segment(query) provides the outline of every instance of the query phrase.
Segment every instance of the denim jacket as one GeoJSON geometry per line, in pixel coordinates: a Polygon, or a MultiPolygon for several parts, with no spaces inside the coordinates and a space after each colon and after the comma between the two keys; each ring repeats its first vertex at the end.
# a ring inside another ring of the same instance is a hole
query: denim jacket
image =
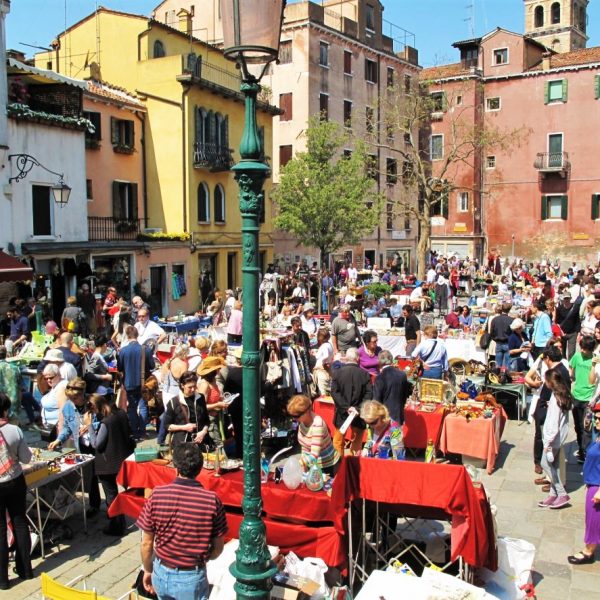
{"type": "Polygon", "coordinates": [[[69,438],[73,439],[76,452],[80,452],[79,438],[80,422],[81,424],[80,415],[72,401],[67,400],[62,409],[63,425],[57,439],[62,444],[69,438]]]}

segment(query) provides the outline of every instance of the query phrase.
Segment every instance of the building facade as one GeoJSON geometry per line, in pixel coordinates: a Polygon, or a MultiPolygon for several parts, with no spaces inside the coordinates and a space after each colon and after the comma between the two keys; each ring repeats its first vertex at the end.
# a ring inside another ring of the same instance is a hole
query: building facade
{"type": "Polygon", "coordinates": [[[566,52],[553,52],[534,38],[498,29],[483,37],[455,44],[461,54],[461,62],[423,71],[423,78],[428,81],[430,93],[443,93],[447,100],[443,110],[431,124],[430,146],[433,172],[453,146],[448,131],[460,109],[468,121],[478,119],[487,130],[506,133],[505,143],[493,148],[481,145],[472,164],[459,164],[451,178],[447,215],[433,218],[432,248],[446,253],[484,257],[486,251],[533,259],[558,257],[566,261],[598,262],[597,242],[600,232],[600,175],[594,161],[597,142],[589,133],[600,120],[600,47],[582,48],[566,52]],[[483,234],[479,249],[468,240],[477,234],[477,221],[483,234]],[[462,92],[469,87],[479,91],[469,96],[462,92]]]}
{"type": "MultiPolygon", "coordinates": [[[[133,131],[142,131],[140,151],[143,155],[144,195],[142,201],[146,227],[150,236],[186,241],[185,247],[172,247],[170,256],[150,265],[141,279],[149,280],[150,291],[169,290],[168,295],[174,297],[171,282],[180,277],[186,282],[185,310],[198,309],[213,288],[233,288],[241,284],[241,221],[238,205],[238,188],[230,168],[239,157],[233,149],[241,137],[244,120],[244,107],[239,74],[221,52],[192,35],[191,12],[179,11],[176,28],[145,17],[100,8],[62,33],[53,44],[53,52],[36,54],[36,64],[46,64],[59,71],[69,70],[74,62],[64,59],[68,55],[82,57],[80,68],[85,67],[93,77],[130,90],[144,104],[146,111],[142,122],[134,121],[133,131]],[[96,43],[96,27],[102,32],[100,42],[96,43]]],[[[261,259],[265,265],[273,260],[270,209],[267,205],[261,229],[261,259]]],[[[271,143],[273,116],[278,110],[261,101],[257,118],[260,130],[267,144],[271,143]]],[[[119,129],[109,132],[126,143],[130,135],[128,125],[120,125],[119,129]]],[[[270,181],[266,181],[265,190],[268,197],[270,181]]]]}
{"type": "MultiPolygon", "coordinates": [[[[311,115],[321,114],[347,127],[353,135],[366,141],[370,148],[378,192],[384,193],[388,199],[385,212],[377,229],[357,246],[341,248],[338,258],[346,258],[360,267],[368,261],[371,265],[384,263],[398,252],[405,264],[414,264],[414,247],[417,233],[415,223],[396,207],[403,193],[397,175],[401,161],[395,145],[404,143],[402,136],[390,137],[382,109],[388,88],[405,86],[419,77],[418,57],[411,34],[383,19],[384,6],[377,0],[333,0],[320,2],[297,2],[286,6],[282,30],[279,63],[271,68],[261,82],[283,113],[274,120],[272,151],[266,151],[272,158],[274,184],[278,182],[280,168],[298,152],[307,149],[303,133],[311,115]]],[[[210,43],[222,45],[222,28],[218,0],[164,0],[153,12],[155,19],[173,24],[182,8],[192,13],[192,29],[197,36],[205,36],[210,43]]],[[[306,260],[309,264],[318,258],[318,250],[300,247],[294,239],[280,231],[273,231],[276,259],[287,264],[306,260]]]]}

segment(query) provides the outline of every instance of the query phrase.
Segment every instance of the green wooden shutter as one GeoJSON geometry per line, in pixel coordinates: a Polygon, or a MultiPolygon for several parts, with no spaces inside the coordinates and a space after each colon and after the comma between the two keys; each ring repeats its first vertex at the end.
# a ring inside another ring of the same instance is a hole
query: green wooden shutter
{"type": "Polygon", "coordinates": [[[561,219],[563,220],[567,220],[568,216],[568,196],[564,195],[562,196],[561,197],[561,219]]]}
{"type": "Polygon", "coordinates": [[[596,220],[600,218],[600,195],[598,194],[593,194],[592,196],[591,209],[591,216],[592,220],[596,220]]]}
{"type": "Polygon", "coordinates": [[[547,104],[549,103],[549,82],[545,82],[544,87],[544,103],[547,104]]]}
{"type": "Polygon", "coordinates": [[[119,136],[118,121],[115,117],[111,117],[111,142],[113,146],[115,146],[119,145],[119,136]]]}
{"type": "Polygon", "coordinates": [[[132,183],[131,185],[132,207],[131,217],[134,221],[138,219],[138,183],[132,183]]]}
{"type": "Polygon", "coordinates": [[[448,106],[447,95],[445,91],[443,91],[442,94],[442,110],[445,112],[447,110],[448,106]]]}
{"type": "Polygon", "coordinates": [[[449,194],[445,193],[441,195],[441,216],[442,216],[446,219],[448,219],[449,209],[448,195],[449,194]]]}
{"type": "Polygon", "coordinates": [[[595,90],[595,97],[596,99],[600,99],[600,75],[596,75],[595,78],[594,86],[595,90]]]}
{"type": "Polygon", "coordinates": [[[547,209],[548,199],[546,195],[543,195],[541,199],[541,220],[545,220],[548,218],[547,215],[547,209]]]}
{"type": "Polygon", "coordinates": [[[122,219],[123,215],[121,199],[119,190],[120,186],[119,182],[113,180],[112,187],[112,194],[113,216],[114,219],[122,219]]]}
{"type": "Polygon", "coordinates": [[[562,98],[563,102],[566,102],[568,97],[568,81],[566,78],[562,80],[562,98]]]}

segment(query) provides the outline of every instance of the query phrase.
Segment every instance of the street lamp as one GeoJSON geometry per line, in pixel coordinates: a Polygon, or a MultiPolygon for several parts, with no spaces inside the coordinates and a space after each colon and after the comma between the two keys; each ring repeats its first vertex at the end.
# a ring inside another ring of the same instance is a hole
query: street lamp
{"type": "Polygon", "coordinates": [[[39,167],[51,174],[55,175],[59,178],[57,183],[51,187],[52,192],[55,203],[59,204],[61,208],[67,204],[69,200],[71,189],[64,181],[64,174],[53,171],[49,169],[42,164],[34,157],[28,154],[13,154],[8,156],[9,161],[16,158],[16,166],[19,172],[13,177],[9,178],[9,183],[18,182],[26,178],[29,173],[34,166],[39,167]]]}
{"type": "Polygon", "coordinates": [[[263,185],[270,168],[261,161],[261,144],[256,122],[256,98],[261,89],[260,81],[270,63],[277,60],[285,0],[221,0],[221,8],[225,57],[236,62],[242,74],[241,90],[245,99],[245,123],[239,150],[241,161],[232,168],[240,188],[239,201],[242,220],[243,328],[243,435],[244,497],[242,503],[244,517],[239,530],[239,545],[235,562],[230,569],[236,580],[234,587],[238,599],[261,600],[270,598],[271,578],[277,570],[271,562],[266,542],[266,529],[261,517],[262,505],[260,472],[259,335],[259,217],[264,200],[263,185]],[[262,66],[259,76],[249,72],[249,65],[262,66]]]}

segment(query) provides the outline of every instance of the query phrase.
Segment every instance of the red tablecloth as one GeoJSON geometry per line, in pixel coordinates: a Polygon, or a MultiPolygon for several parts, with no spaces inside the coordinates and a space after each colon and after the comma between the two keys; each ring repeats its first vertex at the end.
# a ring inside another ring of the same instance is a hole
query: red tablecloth
{"type": "Polygon", "coordinates": [[[405,461],[385,461],[370,458],[346,457],[342,462],[333,487],[332,504],[336,517],[335,525],[340,533],[346,530],[346,508],[351,501],[361,498],[398,506],[398,512],[402,515],[402,508],[425,513],[429,510],[442,510],[452,518],[451,542],[451,559],[456,560],[460,555],[469,565],[497,570],[497,560],[493,524],[488,502],[482,487],[475,488],[465,468],[459,465],[428,464],[405,461]]]}
{"type": "Polygon", "coordinates": [[[406,448],[426,448],[429,439],[433,440],[435,446],[438,447],[441,432],[446,410],[443,406],[438,406],[435,411],[430,413],[414,410],[413,408],[405,407],[404,414],[405,421],[404,426],[404,443],[406,448]]]}
{"type": "MultiPolygon", "coordinates": [[[[266,515],[270,517],[302,522],[332,522],[334,518],[329,498],[325,492],[311,492],[305,486],[292,491],[282,483],[278,485],[271,481],[262,487],[263,509],[266,515]]],[[[138,463],[128,460],[123,463],[117,479],[118,483],[125,488],[133,488],[150,489],[173,481],[175,477],[175,468],[157,465],[150,462],[138,463]]],[[[198,478],[205,488],[216,492],[225,506],[240,508],[243,497],[243,472],[238,471],[215,477],[213,471],[203,470],[198,478]]]]}
{"type": "MultiPolygon", "coordinates": [[[[331,397],[321,397],[315,399],[313,402],[313,409],[316,414],[322,417],[327,425],[332,437],[336,429],[334,423],[335,405],[331,397]]],[[[351,441],[354,435],[352,428],[348,428],[345,435],[346,440],[351,441]]],[[[365,432],[363,442],[366,441],[366,430],[365,432]]]]}
{"type": "MultiPolygon", "coordinates": [[[[343,566],[347,558],[343,538],[333,526],[308,527],[304,525],[279,521],[265,517],[264,521],[266,526],[268,544],[278,546],[284,554],[293,551],[301,557],[320,557],[330,566],[343,566]]],[[[137,519],[142,509],[145,499],[142,495],[138,495],[135,490],[119,493],[111,506],[109,513],[112,517],[119,514],[125,514],[132,518],[137,519]]],[[[227,512],[228,534],[227,539],[239,537],[239,529],[242,519],[242,514],[227,512]]]]}
{"type": "Polygon", "coordinates": [[[494,410],[494,416],[490,419],[478,418],[467,421],[465,417],[454,414],[447,415],[442,430],[439,447],[444,453],[448,452],[476,457],[487,461],[487,472],[491,474],[494,469],[496,459],[499,452],[501,438],[507,417],[503,408],[494,410]]]}

